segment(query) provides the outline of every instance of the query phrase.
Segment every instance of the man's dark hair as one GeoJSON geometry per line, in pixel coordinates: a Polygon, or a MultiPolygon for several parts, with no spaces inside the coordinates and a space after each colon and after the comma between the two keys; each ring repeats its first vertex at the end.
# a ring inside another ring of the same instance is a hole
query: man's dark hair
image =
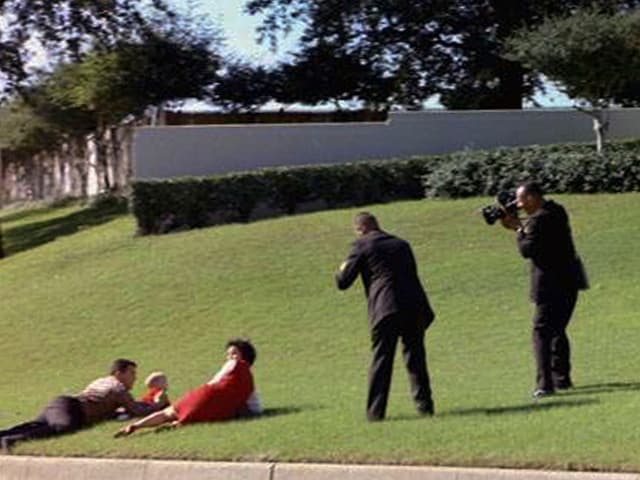
{"type": "Polygon", "coordinates": [[[121,358],[114,360],[111,366],[110,372],[112,375],[118,372],[124,372],[130,367],[137,367],[137,364],[133,361],[126,359],[121,358]]]}
{"type": "Polygon", "coordinates": [[[542,197],[544,194],[543,190],[540,184],[534,181],[529,181],[522,184],[523,193],[527,194],[531,194],[537,196],[542,197]]]}
{"type": "Polygon", "coordinates": [[[227,349],[232,346],[236,347],[241,353],[243,358],[249,365],[253,365],[257,356],[255,347],[252,344],[248,339],[240,338],[233,338],[227,342],[225,349],[227,349]]]}
{"type": "Polygon", "coordinates": [[[365,226],[371,230],[379,230],[379,225],[377,220],[375,216],[368,212],[359,212],[354,218],[354,224],[357,226],[365,226]]]}

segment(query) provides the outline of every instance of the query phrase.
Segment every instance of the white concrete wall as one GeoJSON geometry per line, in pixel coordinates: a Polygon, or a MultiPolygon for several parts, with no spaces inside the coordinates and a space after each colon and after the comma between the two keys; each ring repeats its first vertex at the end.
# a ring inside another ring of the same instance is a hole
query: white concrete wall
{"type": "MultiPolygon", "coordinates": [[[[442,111],[391,113],[387,123],[298,124],[142,127],[135,129],[134,150],[134,178],[162,178],[193,175],[209,175],[274,166],[340,163],[368,159],[382,159],[415,155],[445,153],[467,148],[478,149],[507,146],[591,141],[595,139],[590,116],[573,110],[525,110],[521,111],[442,111]]],[[[624,109],[610,111],[609,138],[623,138],[640,137],[640,109],[624,109]]]]}

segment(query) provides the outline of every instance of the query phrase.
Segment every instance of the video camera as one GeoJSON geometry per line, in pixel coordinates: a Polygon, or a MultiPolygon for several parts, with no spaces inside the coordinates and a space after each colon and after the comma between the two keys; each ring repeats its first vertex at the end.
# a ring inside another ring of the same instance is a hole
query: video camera
{"type": "Polygon", "coordinates": [[[498,220],[506,216],[506,215],[517,216],[518,207],[517,206],[516,196],[514,192],[500,191],[496,197],[496,204],[486,206],[482,208],[481,212],[485,221],[488,225],[493,225],[498,220]]]}

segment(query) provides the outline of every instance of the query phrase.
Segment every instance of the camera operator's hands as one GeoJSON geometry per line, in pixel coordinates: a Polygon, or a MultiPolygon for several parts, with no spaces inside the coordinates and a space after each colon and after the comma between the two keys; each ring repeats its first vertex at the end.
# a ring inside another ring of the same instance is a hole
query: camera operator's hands
{"type": "Polygon", "coordinates": [[[522,227],[521,221],[518,217],[507,214],[501,218],[500,219],[501,224],[506,228],[512,230],[517,230],[522,227]]]}

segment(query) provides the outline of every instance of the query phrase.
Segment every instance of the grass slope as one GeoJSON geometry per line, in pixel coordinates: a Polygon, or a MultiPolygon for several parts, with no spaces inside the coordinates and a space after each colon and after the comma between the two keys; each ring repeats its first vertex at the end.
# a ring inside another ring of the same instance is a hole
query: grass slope
{"type": "Polygon", "coordinates": [[[528,399],[533,383],[527,265],[517,254],[512,235],[498,226],[486,227],[476,211],[489,199],[403,202],[370,207],[388,230],[411,241],[438,318],[426,337],[437,415],[432,419],[418,418],[412,409],[404,368],[398,355],[386,422],[371,425],[363,419],[369,349],[365,304],[361,284],[346,292],[336,291],[332,273],[344,256],[352,239],[350,221],[355,210],[332,211],[155,237],[133,237],[133,218],[125,216],[83,229],[77,207],[0,215],[12,255],[0,262],[0,366],[0,428],[32,417],[52,395],[77,391],[105,370],[113,358],[124,355],[140,362],[140,376],[160,368],[169,374],[172,398],[209,377],[221,365],[224,340],[235,335],[250,335],[259,349],[254,374],[269,415],[257,420],[192,426],[174,432],[144,433],[122,441],[110,438],[119,425],[110,422],[71,436],[22,444],[16,452],[26,454],[211,459],[395,463],[640,470],[640,432],[636,424],[640,380],[637,369],[639,272],[640,195],[555,196],[570,211],[576,243],[590,273],[592,288],[580,298],[571,328],[576,389],[539,402],[528,399]],[[25,237],[11,236],[39,222],[46,226],[76,222],[55,241],[24,246],[25,237]]]}

